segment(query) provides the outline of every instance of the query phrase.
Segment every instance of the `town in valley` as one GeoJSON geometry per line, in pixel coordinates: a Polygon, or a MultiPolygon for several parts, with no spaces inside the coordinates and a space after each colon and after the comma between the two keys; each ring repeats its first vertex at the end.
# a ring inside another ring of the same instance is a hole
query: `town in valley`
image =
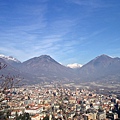
{"type": "MultiPolygon", "coordinates": [[[[5,94],[1,93],[0,92],[1,98],[0,98],[2,101],[0,107],[0,113],[8,114],[8,113],[4,111],[10,111],[10,114],[8,115],[10,120],[19,119],[24,119],[24,116],[27,116],[25,120],[29,119],[32,120],[119,120],[120,116],[120,94],[119,81],[118,83],[114,83],[108,82],[110,83],[90,82],[86,83],[76,84],[73,82],[69,83],[61,82],[44,82],[44,83],[32,85],[26,85],[9,89],[7,89],[5,94]]],[[[2,114],[0,118],[2,120],[2,114]]]]}

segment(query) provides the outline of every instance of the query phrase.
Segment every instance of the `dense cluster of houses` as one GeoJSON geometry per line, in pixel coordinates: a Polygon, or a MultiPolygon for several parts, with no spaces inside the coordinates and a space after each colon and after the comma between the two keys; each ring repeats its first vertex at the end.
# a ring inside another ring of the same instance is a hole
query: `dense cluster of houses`
{"type": "Polygon", "coordinates": [[[87,89],[82,89],[80,88],[67,85],[57,85],[51,84],[47,85],[39,85],[25,86],[20,88],[16,88],[12,90],[12,94],[11,92],[5,96],[5,95],[1,93],[1,99],[5,99],[1,102],[0,110],[4,110],[7,109],[11,110],[11,114],[10,114],[9,118],[14,119],[17,113],[18,116],[23,114],[24,113],[29,113],[30,116],[32,120],[44,120],[45,117],[47,117],[51,120],[109,120],[113,119],[114,120],[120,118],[120,100],[116,98],[118,97],[115,95],[101,95],[96,93],[92,91],[92,92],[87,89]],[[7,108],[4,106],[8,106],[7,108]],[[9,95],[9,100],[8,98],[9,95]]]}

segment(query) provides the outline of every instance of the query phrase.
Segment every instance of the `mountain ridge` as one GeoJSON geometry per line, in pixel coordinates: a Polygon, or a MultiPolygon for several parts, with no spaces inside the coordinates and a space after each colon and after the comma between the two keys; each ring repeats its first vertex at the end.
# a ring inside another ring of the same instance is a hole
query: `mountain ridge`
{"type": "MultiPolygon", "coordinates": [[[[75,81],[79,82],[84,81],[94,81],[98,80],[101,81],[108,80],[112,80],[114,77],[114,80],[120,80],[120,58],[118,57],[113,58],[107,55],[103,54],[103,55],[98,56],[93,59],[81,67],[76,69],[70,68],[61,64],[52,58],[48,55],[42,55],[38,57],[34,57],[23,62],[14,64],[8,61],[7,59],[6,61],[3,59],[5,62],[11,66],[11,68],[7,67],[9,68],[8,71],[13,72],[11,71],[12,69],[14,74],[14,69],[19,73],[24,76],[25,76],[25,79],[31,83],[38,83],[42,81],[75,81]]],[[[3,70],[1,71],[4,71],[3,73],[6,71],[3,70]]]]}
{"type": "Polygon", "coordinates": [[[21,63],[19,60],[11,56],[6,56],[2,54],[0,54],[0,58],[3,58],[5,60],[9,60],[14,61],[18,63],[21,63]]]}
{"type": "Polygon", "coordinates": [[[73,73],[74,74],[71,68],[68,68],[62,65],[49,56],[47,55],[43,55],[41,56],[32,58],[22,63],[22,65],[20,69],[24,70],[22,71],[27,71],[27,72],[35,75],[39,77],[39,78],[43,78],[47,80],[46,76],[47,77],[52,80],[53,79],[69,79],[67,78],[71,79],[74,75],[70,75],[73,73]]]}
{"type": "Polygon", "coordinates": [[[105,55],[101,55],[97,57],[86,64],[78,71],[80,72],[78,72],[81,77],[81,79],[83,79],[85,81],[90,80],[94,80],[103,79],[112,75],[116,75],[118,78],[119,80],[120,71],[119,73],[120,69],[120,58],[113,58],[109,56],[105,55]]]}

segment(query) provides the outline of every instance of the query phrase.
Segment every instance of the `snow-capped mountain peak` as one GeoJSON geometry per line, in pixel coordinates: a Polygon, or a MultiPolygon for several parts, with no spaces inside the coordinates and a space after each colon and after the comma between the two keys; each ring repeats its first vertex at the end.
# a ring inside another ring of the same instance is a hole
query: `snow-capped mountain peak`
{"type": "Polygon", "coordinates": [[[68,64],[67,67],[74,68],[78,68],[82,67],[82,65],[77,63],[72,63],[74,64],[68,64]]]}
{"type": "Polygon", "coordinates": [[[19,63],[21,62],[15,58],[11,56],[6,56],[2,54],[0,54],[0,58],[7,60],[9,60],[19,63]]]}

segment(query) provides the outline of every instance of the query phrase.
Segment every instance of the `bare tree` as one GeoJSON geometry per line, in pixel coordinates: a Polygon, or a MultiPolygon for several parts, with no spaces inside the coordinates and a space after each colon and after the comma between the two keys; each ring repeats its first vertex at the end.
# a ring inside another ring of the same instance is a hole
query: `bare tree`
{"type": "Polygon", "coordinates": [[[7,65],[3,63],[0,62],[0,70],[6,67],[7,65]]]}
{"type": "MultiPolygon", "coordinates": [[[[12,100],[12,96],[13,88],[17,86],[21,79],[19,79],[19,75],[13,75],[7,74],[9,75],[0,75],[0,117],[1,117],[0,119],[4,119],[2,120],[8,119],[11,111],[11,109],[8,105],[7,102],[11,100],[12,100]]],[[[0,71],[5,68],[7,67],[7,65],[1,62],[0,63],[0,71]]]]}

